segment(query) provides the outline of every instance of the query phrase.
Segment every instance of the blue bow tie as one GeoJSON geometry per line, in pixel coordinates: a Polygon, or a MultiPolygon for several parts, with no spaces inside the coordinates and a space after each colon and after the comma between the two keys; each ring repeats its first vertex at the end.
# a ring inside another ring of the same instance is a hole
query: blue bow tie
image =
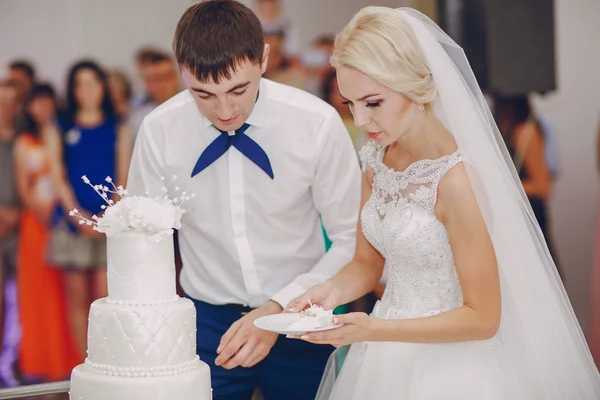
{"type": "Polygon", "coordinates": [[[220,131],[221,135],[216,138],[203,152],[196,163],[191,176],[193,177],[209,166],[227,152],[232,145],[264,171],[272,179],[274,179],[273,171],[268,157],[264,150],[253,140],[244,133],[251,126],[246,123],[236,131],[234,135],[230,135],[224,131],[220,131]]]}

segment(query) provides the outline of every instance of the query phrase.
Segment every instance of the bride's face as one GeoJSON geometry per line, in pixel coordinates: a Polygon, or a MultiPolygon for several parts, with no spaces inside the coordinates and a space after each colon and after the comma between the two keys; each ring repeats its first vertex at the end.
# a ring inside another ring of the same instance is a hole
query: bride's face
{"type": "Polygon", "coordinates": [[[345,104],[348,104],[353,115],[355,124],[364,131],[379,145],[387,146],[397,141],[407,134],[420,116],[417,105],[405,96],[379,83],[357,70],[346,67],[338,67],[337,72],[338,82],[341,94],[345,100],[345,104]]]}

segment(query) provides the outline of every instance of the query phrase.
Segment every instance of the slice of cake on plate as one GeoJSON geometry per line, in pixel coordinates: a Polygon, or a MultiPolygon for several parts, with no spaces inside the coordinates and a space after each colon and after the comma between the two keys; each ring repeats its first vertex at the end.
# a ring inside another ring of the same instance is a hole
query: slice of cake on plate
{"type": "Polygon", "coordinates": [[[300,314],[300,318],[289,326],[289,329],[294,330],[310,332],[324,327],[332,326],[333,310],[326,310],[319,306],[311,304],[311,306],[298,314],[300,314]]]}

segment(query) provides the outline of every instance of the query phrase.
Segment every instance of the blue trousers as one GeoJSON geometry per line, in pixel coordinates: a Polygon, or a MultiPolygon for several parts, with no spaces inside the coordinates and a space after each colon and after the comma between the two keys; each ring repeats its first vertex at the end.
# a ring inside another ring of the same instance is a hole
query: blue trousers
{"type": "Polygon", "coordinates": [[[253,367],[249,368],[238,367],[230,370],[215,365],[216,350],[223,335],[233,323],[251,309],[235,305],[213,305],[190,298],[194,303],[197,315],[197,352],[201,360],[210,366],[213,392],[213,400],[250,400],[255,389],[259,386],[265,400],[314,400],[327,360],[334,349],[332,346],[316,345],[297,339],[288,339],[281,334],[267,357],[253,367]]]}

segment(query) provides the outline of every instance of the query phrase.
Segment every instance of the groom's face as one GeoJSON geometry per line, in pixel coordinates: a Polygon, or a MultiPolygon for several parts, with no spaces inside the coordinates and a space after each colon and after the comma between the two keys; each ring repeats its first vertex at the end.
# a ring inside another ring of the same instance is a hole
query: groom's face
{"type": "Polygon", "coordinates": [[[216,128],[225,131],[232,131],[240,128],[246,121],[254,108],[258,94],[261,76],[265,71],[268,58],[268,47],[266,47],[262,63],[253,63],[246,60],[237,64],[235,70],[230,71],[230,78],[221,78],[217,84],[210,76],[206,82],[201,82],[186,68],[182,66],[182,75],[185,86],[189,90],[202,114],[211,121],[216,128]]]}

